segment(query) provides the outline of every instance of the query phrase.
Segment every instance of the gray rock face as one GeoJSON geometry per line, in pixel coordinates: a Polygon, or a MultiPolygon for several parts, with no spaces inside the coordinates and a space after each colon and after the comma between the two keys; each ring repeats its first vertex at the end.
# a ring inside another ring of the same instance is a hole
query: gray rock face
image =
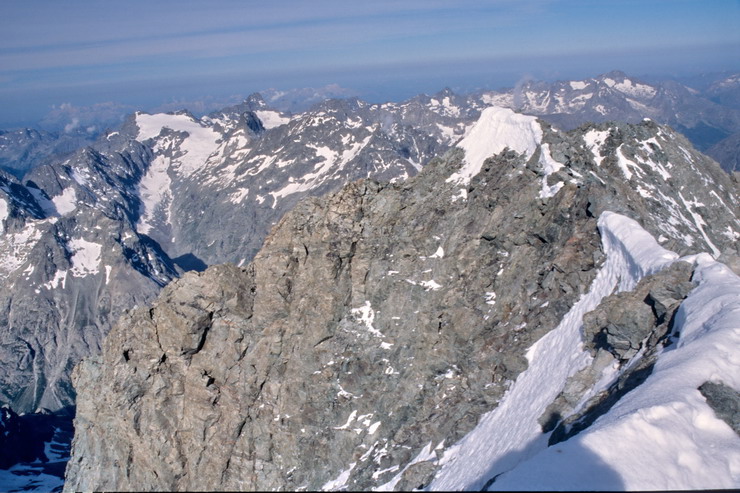
{"type": "Polygon", "coordinates": [[[126,137],[144,140],[153,153],[153,161],[139,185],[143,205],[138,224],[141,232],[151,235],[173,259],[190,254],[208,265],[221,262],[245,263],[254,256],[272,226],[303,197],[324,195],[355,179],[372,177],[384,181],[401,180],[414,175],[432,158],[445,152],[479,116],[479,107],[446,91],[435,97],[420,98],[397,104],[372,105],[355,99],[325,101],[298,115],[287,115],[271,109],[257,96],[240,105],[215,113],[199,120],[188,116],[189,122],[179,119],[139,114],[130,124],[126,137]],[[212,140],[210,147],[204,145],[203,162],[188,164],[193,151],[187,151],[194,137],[212,140]],[[156,200],[142,191],[156,186],[162,189],[156,200]],[[191,130],[173,132],[170,127],[191,130]]]}
{"type": "MultiPolygon", "coordinates": [[[[103,336],[124,309],[149,302],[160,289],[176,275],[172,263],[151,240],[136,233],[130,218],[136,206],[123,182],[141,172],[133,153],[104,155],[88,149],[62,163],[35,169],[25,187],[8,177],[0,187],[0,196],[5,214],[2,218],[3,233],[0,237],[0,276],[5,288],[0,297],[0,400],[19,412],[31,412],[40,407],[55,410],[74,404],[74,391],[70,382],[70,371],[82,357],[98,350],[103,336]]],[[[143,151],[140,146],[132,151],[143,151]]]]}
{"type": "Polygon", "coordinates": [[[0,238],[0,276],[8,285],[0,299],[0,400],[20,413],[43,407],[55,410],[73,403],[74,393],[69,381],[71,368],[84,356],[98,351],[102,337],[123,310],[148,303],[161,288],[184,270],[200,270],[217,261],[245,262],[255,255],[271,226],[303,196],[336,190],[348,181],[372,175],[388,180],[411,176],[477,117],[476,109],[463,111],[451,103],[455,95],[444,93],[436,106],[425,100],[396,105],[370,105],[356,101],[328,101],[293,119],[270,108],[256,95],[243,103],[197,120],[191,114],[133,115],[117,130],[105,133],[92,145],[26,174],[24,185],[11,175],[0,173],[0,192],[3,232],[0,238]]]}
{"type": "Polygon", "coordinates": [[[686,297],[693,287],[690,281],[692,270],[690,263],[678,262],[660,273],[646,278],[632,291],[613,295],[602,302],[599,309],[591,312],[584,316],[584,339],[595,352],[601,349],[609,351],[615,357],[623,361],[631,360],[641,348],[655,346],[656,342],[668,334],[672,318],[680,303],[686,297]]]}
{"type": "MultiPolygon", "coordinates": [[[[479,416],[495,407],[511,382],[527,366],[526,349],[555,326],[589,286],[603,258],[595,218],[603,210],[614,210],[638,219],[654,236],[686,253],[706,248],[735,251],[738,245],[721,231],[737,231],[734,183],[713,163],[693,151],[686,140],[650,122],[635,126],[610,124],[565,134],[543,127],[542,141],[529,157],[506,148],[484,163],[467,185],[448,180],[463,164],[463,151],[455,150],[428,165],[420,175],[399,185],[360,180],[325,198],[303,200],[277,224],[249,266],[224,265],[189,274],[167,286],[152,307],[133,310],[111,331],[99,356],[88,358],[74,370],[78,399],[74,450],[68,466],[65,489],[232,490],[373,488],[399,477],[395,487],[414,488],[427,484],[437,466],[437,456],[475,426],[479,416]],[[545,154],[564,165],[557,171],[543,165],[545,154]],[[689,186],[699,178],[707,187],[689,186]]],[[[656,320],[668,318],[679,294],[667,283],[649,288],[656,320]]],[[[630,331],[622,338],[631,345],[638,336],[630,331]]]]}
{"type": "Polygon", "coordinates": [[[553,431],[549,441],[551,445],[570,438],[586,428],[618,402],[622,396],[642,383],[651,373],[659,352],[664,347],[670,346],[679,334],[673,332],[673,318],[681,303],[693,288],[691,281],[693,266],[686,262],[677,262],[657,273],[643,278],[633,290],[614,294],[604,298],[596,309],[584,315],[583,320],[584,344],[594,357],[591,365],[584,368],[569,379],[560,395],[552,402],[539,421],[545,432],[553,431]],[[618,375],[607,389],[589,398],[585,405],[581,406],[582,400],[602,377],[605,368],[615,365],[618,369],[618,375]]]}
{"type": "Polygon", "coordinates": [[[740,394],[732,388],[721,383],[707,382],[699,387],[699,390],[720,419],[724,421],[738,434],[740,434],[740,394]]]}
{"type": "MultiPolygon", "coordinates": [[[[147,301],[180,270],[202,270],[206,265],[227,261],[244,265],[255,255],[272,225],[305,195],[322,195],[356,179],[370,176],[390,182],[414,175],[422,165],[454,144],[479,115],[484,102],[474,97],[462,97],[446,91],[396,104],[370,105],[357,100],[330,100],[298,115],[286,115],[268,107],[257,94],[241,104],[198,119],[188,115],[134,115],[119,129],[102,135],[93,145],[28,173],[23,185],[8,174],[0,179],[9,212],[4,221],[4,237],[0,243],[9,288],[0,301],[0,322],[8,321],[0,341],[0,353],[9,364],[0,369],[1,398],[19,411],[32,411],[38,406],[54,409],[70,404],[73,396],[67,374],[79,357],[97,349],[100,339],[121,310],[147,301]],[[103,247],[97,281],[79,281],[80,275],[62,278],[83,241],[103,247]]],[[[555,110],[573,115],[574,122],[595,116],[577,109],[597,108],[595,96],[581,108],[587,92],[596,89],[613,100],[600,102],[612,111],[599,118],[646,116],[633,105],[631,114],[616,111],[657,91],[653,101],[659,101],[658,89],[627,78],[624,74],[608,74],[593,81],[563,84],[555,92],[572,103],[567,108],[537,107],[536,84],[522,88],[522,107],[553,116],[555,110]]],[[[667,246],[682,252],[686,241],[707,228],[717,228],[730,235],[734,229],[712,215],[713,206],[682,194],[686,201],[659,197],[644,210],[632,211],[641,217],[657,203],[672,213],[662,217],[663,229],[671,229],[667,246]]],[[[622,139],[642,138],[613,125],[603,124],[610,136],[596,146],[608,166],[623,166],[629,171],[653,162],[664,166],[681,156],[665,154],[644,129],[641,148],[620,147],[622,139]],[[624,157],[615,159],[617,148],[624,157]]],[[[38,132],[21,134],[4,133],[3,149],[10,153],[15,143],[53,142],[38,132]]],[[[608,195],[593,201],[590,211],[595,214],[612,204],[608,195]]],[[[695,155],[695,169],[703,168],[705,158],[695,155]]],[[[649,183],[640,187],[644,196],[652,194],[649,183]]],[[[553,151],[558,147],[557,137],[551,137],[553,151]]],[[[704,114],[683,109],[681,114],[704,114]]],[[[672,147],[666,152],[684,152],[672,147]]]]}

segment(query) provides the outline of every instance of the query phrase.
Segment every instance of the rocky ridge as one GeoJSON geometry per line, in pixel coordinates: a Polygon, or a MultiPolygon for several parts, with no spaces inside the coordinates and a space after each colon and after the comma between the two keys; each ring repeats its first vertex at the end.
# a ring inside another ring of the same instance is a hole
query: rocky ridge
{"type": "MultiPolygon", "coordinates": [[[[478,96],[460,96],[446,90],[431,96],[421,96],[405,102],[373,105],[357,100],[332,100],[295,116],[272,109],[256,94],[243,103],[198,119],[185,112],[166,115],[134,114],[118,129],[104,133],[93,145],[34,169],[21,181],[8,174],[0,175],[0,192],[3,232],[0,242],[0,272],[8,287],[0,299],[0,339],[2,400],[19,412],[63,408],[75,402],[69,379],[71,369],[83,356],[97,352],[112,322],[126,309],[148,304],[166,283],[188,270],[202,270],[209,264],[227,261],[243,265],[254,256],[272,225],[304,196],[326,194],[355,179],[368,177],[399,182],[414,174],[431,158],[442,153],[468,132],[486,104],[478,96]]],[[[639,180],[646,207],[632,204],[625,209],[639,215],[657,207],[671,212],[661,217],[666,245],[679,251],[712,247],[687,244],[712,242],[720,250],[716,234],[734,235],[732,224],[720,226],[711,202],[684,194],[680,200],[660,196],[639,180]]],[[[642,148],[620,147],[620,127],[604,123],[586,142],[595,159],[622,167],[642,179],[637,169],[676,160],[674,146],[661,156],[645,132],[642,148]]],[[[687,150],[697,171],[703,168],[706,158],[687,150]]],[[[543,187],[558,186],[557,172],[541,182],[543,187]]],[[[592,208],[596,212],[612,199],[602,198],[592,208]]],[[[617,186],[610,194],[623,193],[617,186]]],[[[545,138],[557,143],[549,132],[545,138]]]]}
{"type": "MultiPolygon", "coordinates": [[[[485,111],[458,149],[429,164],[419,176],[402,183],[355,182],[326,198],[303,200],[277,224],[252,263],[245,267],[215,266],[202,273],[190,273],[166,287],[152,307],[130,311],[107,337],[101,355],[86,359],[74,373],[79,396],[73,455],[67,470],[66,489],[367,489],[373,487],[411,489],[427,485],[443,461],[445,450],[473,428],[481,415],[495,407],[513,380],[527,367],[526,350],[554,327],[588,288],[603,258],[595,219],[608,210],[634,218],[664,245],[682,254],[708,250],[717,257],[737,255],[737,184],[675,132],[648,121],[639,125],[601,124],[563,133],[533,119],[494,108],[485,111]],[[498,142],[485,139],[486,130],[494,128],[498,142]]],[[[627,366],[643,355],[628,351],[623,354],[627,366]]]]}
{"type": "Polygon", "coordinates": [[[475,112],[445,116],[450,107],[431,111],[420,103],[372,108],[359,101],[329,101],[294,119],[267,106],[257,94],[241,104],[198,119],[185,112],[166,115],[133,114],[118,130],[106,132],[92,145],[48,165],[33,168],[21,182],[9,174],[0,174],[0,209],[4,231],[0,241],[0,270],[8,288],[0,298],[0,352],[5,363],[0,367],[0,398],[18,412],[30,412],[42,407],[54,411],[74,403],[74,393],[69,381],[71,369],[81,357],[98,351],[100,341],[123,310],[148,303],[163,286],[186,270],[203,270],[207,264],[226,261],[243,263],[252,258],[273,223],[303,195],[327,193],[358,177],[377,176],[383,179],[402,179],[414,173],[437,151],[446,149],[452,139],[436,123],[447,123],[462,133],[475,112]]]}
{"type": "Polygon", "coordinates": [[[614,71],[594,77],[580,80],[550,82],[527,80],[508,90],[483,93],[480,98],[486,103],[512,108],[523,113],[535,115],[563,129],[573,129],[584,123],[614,121],[638,123],[646,117],[670,126],[686,135],[697,149],[707,152],[720,163],[724,169],[730,173],[736,169],[737,154],[735,144],[740,126],[740,111],[734,102],[737,98],[737,76],[718,81],[706,91],[701,92],[671,80],[649,83],[619,71],[614,71]]]}
{"type": "Polygon", "coordinates": [[[60,155],[70,154],[83,146],[91,143],[95,136],[83,131],[78,131],[59,133],[27,128],[13,130],[0,130],[0,169],[10,173],[20,178],[29,170],[56,158],[60,155]]]}
{"type": "Polygon", "coordinates": [[[0,352],[3,356],[0,376],[2,400],[19,412],[28,412],[43,408],[56,411],[74,403],[74,394],[68,375],[81,357],[97,350],[104,334],[123,309],[150,301],[159,290],[176,275],[173,264],[152,241],[137,234],[130,220],[131,196],[108,185],[112,176],[119,178],[137,173],[134,154],[122,154],[107,158],[89,149],[58,165],[37,168],[24,186],[6,175],[4,185],[0,185],[3,231],[0,244],[3,259],[0,263],[0,275],[6,288],[0,296],[0,352]],[[94,174],[75,165],[95,158],[101,173],[94,174]]]}

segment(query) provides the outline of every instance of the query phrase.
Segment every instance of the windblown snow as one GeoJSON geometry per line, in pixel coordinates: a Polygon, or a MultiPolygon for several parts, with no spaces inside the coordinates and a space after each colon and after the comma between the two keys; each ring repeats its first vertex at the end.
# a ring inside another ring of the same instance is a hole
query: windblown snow
{"type": "Polygon", "coordinates": [[[464,185],[468,184],[471,178],[480,172],[483,162],[488,158],[495,155],[508,148],[521,154],[525,154],[527,159],[534,153],[542,138],[542,130],[535,117],[519,114],[507,108],[490,107],[483,110],[478,121],[457,146],[465,151],[464,165],[460,170],[450,176],[446,181],[464,185]]]}
{"type": "Polygon", "coordinates": [[[441,461],[442,467],[429,490],[480,490],[490,479],[499,476],[490,489],[516,490],[607,489],[627,490],[737,488],[740,483],[740,439],[729,426],[715,416],[696,387],[707,381],[719,381],[740,390],[740,359],[737,349],[740,342],[740,278],[706,254],[682,258],[696,264],[695,288],[679,309],[676,322],[680,337],[678,345],[661,353],[652,375],[586,430],[567,441],[547,448],[548,435],[542,433],[537,420],[560,391],[568,377],[587,364],[591,357],[581,345],[582,316],[615,290],[630,290],[644,276],[660,270],[678,259],[676,254],[665,249],[635,221],[619,214],[604,212],[598,222],[607,259],[588,292],[572,308],[557,327],[532,346],[527,355],[529,366],[517,379],[497,408],[481,418],[477,427],[458,443],[446,451],[441,461]]]}

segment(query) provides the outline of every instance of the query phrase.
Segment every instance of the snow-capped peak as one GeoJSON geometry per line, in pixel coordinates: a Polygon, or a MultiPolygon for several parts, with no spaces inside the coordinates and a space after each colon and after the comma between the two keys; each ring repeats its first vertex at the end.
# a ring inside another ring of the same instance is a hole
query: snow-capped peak
{"type": "Polygon", "coordinates": [[[159,136],[165,127],[177,132],[186,132],[188,136],[179,147],[184,154],[180,159],[179,172],[184,175],[190,175],[199,169],[205,164],[209,157],[217,148],[217,141],[222,137],[211,128],[205,127],[188,114],[157,114],[151,115],[143,113],[136,113],[136,123],[139,129],[137,140],[141,142],[159,136]]]}
{"type": "Polygon", "coordinates": [[[507,108],[495,107],[489,107],[482,112],[478,121],[471,129],[467,135],[457,146],[465,151],[464,166],[445,181],[461,184],[468,184],[471,178],[479,172],[486,159],[499,153],[507,148],[530,157],[541,143],[542,137],[542,129],[536,117],[519,114],[507,108]]]}

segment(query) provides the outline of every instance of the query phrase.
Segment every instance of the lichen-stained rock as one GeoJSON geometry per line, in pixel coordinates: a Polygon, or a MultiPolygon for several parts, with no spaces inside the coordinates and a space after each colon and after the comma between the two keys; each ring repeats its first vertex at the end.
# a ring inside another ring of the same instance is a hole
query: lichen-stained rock
{"type": "MultiPolygon", "coordinates": [[[[74,373],[78,396],[77,431],[65,486],[68,490],[165,490],[370,489],[395,481],[396,487],[418,488],[431,479],[441,453],[473,428],[482,414],[496,407],[512,380],[527,367],[526,350],[556,325],[590,285],[603,259],[595,215],[610,208],[642,220],[644,228],[689,251],[691,244],[733,250],[733,241],[724,241],[715,228],[736,227],[736,222],[716,212],[717,221],[665,223],[637,187],[653,187],[652,197],[668,196],[684,184],[679,168],[689,166],[687,159],[671,162],[673,181],[661,177],[659,159],[637,144],[656,136],[667,156],[672,136],[650,122],[639,126],[597,129],[607,144],[589,147],[586,128],[567,135],[542,126],[542,138],[531,153],[504,147],[465,183],[447,179],[468,164],[458,149],[429,164],[418,176],[400,185],[360,180],[325,198],[304,200],[277,224],[252,263],[243,268],[224,265],[189,274],[167,286],[152,307],[128,313],[108,335],[101,355],[84,361],[74,373]],[[619,159],[631,155],[631,166],[619,159]],[[623,165],[633,174],[625,180],[623,165]]],[[[684,202],[665,214],[687,215],[682,207],[699,208],[699,197],[684,192],[684,202]]],[[[715,192],[734,215],[731,191],[715,192]]],[[[656,304],[671,305],[665,292],[655,292],[656,304]]]]}

